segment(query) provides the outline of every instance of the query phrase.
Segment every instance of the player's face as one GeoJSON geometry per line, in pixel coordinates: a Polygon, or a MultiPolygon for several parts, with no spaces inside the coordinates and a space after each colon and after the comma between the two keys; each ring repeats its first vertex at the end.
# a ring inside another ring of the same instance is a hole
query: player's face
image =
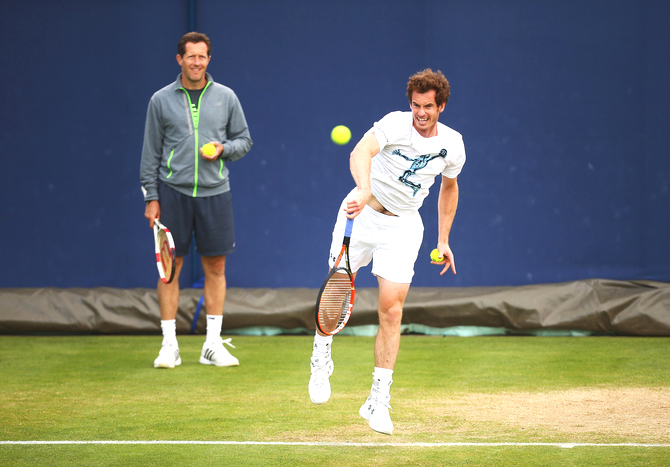
{"type": "Polygon", "coordinates": [[[440,113],[445,109],[445,103],[438,107],[435,100],[435,90],[430,90],[424,93],[413,92],[410,104],[413,115],[413,124],[418,133],[425,137],[431,137],[437,135],[437,124],[440,113]]]}
{"type": "Polygon", "coordinates": [[[177,60],[182,69],[182,84],[188,89],[200,89],[206,85],[206,78],[205,74],[210,58],[207,52],[207,44],[203,42],[193,43],[185,43],[185,52],[183,56],[177,54],[177,60]]]}

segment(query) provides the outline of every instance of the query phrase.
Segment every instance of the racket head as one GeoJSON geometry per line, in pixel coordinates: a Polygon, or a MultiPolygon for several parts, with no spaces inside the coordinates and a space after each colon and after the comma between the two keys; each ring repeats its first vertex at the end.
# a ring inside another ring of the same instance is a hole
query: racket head
{"type": "Polygon", "coordinates": [[[354,303],[355,295],[355,288],[354,279],[351,273],[345,268],[333,268],[329,273],[324,282],[319,292],[316,304],[315,313],[315,322],[320,332],[327,335],[335,335],[344,328],[350,318],[354,303]]]}
{"type": "Polygon", "coordinates": [[[169,230],[156,219],[154,223],[155,255],[160,279],[165,283],[170,283],[174,278],[176,266],[176,252],[173,238],[169,230]]]}

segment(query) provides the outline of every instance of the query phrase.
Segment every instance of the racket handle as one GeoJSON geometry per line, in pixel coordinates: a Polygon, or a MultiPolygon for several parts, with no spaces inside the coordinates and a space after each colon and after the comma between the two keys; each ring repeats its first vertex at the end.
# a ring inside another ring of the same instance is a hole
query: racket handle
{"type": "Polygon", "coordinates": [[[353,226],[353,219],[349,218],[347,218],[347,222],[345,228],[345,232],[344,236],[347,237],[351,237],[351,234],[353,226]]]}

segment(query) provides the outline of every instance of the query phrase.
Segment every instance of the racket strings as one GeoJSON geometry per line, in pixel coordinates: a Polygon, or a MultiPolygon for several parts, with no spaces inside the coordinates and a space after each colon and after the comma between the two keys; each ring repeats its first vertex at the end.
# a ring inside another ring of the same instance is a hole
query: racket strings
{"type": "Polygon", "coordinates": [[[349,274],[334,273],[330,278],[326,284],[321,295],[319,306],[319,319],[322,329],[329,332],[333,331],[339,327],[346,318],[350,307],[352,294],[352,283],[349,274]]]}
{"type": "Polygon", "coordinates": [[[166,271],[170,270],[172,266],[172,256],[171,247],[168,240],[167,236],[164,231],[160,230],[158,235],[160,247],[160,258],[163,265],[166,271]]]}

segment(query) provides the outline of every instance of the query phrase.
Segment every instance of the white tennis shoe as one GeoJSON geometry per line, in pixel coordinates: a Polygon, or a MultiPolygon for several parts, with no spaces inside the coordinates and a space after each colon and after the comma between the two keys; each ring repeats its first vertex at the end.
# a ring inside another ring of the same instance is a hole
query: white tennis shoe
{"type": "Polygon", "coordinates": [[[158,356],[154,362],[154,368],[173,368],[181,364],[180,352],[178,347],[173,345],[163,345],[160,350],[158,356]]]}
{"type": "Polygon", "coordinates": [[[239,366],[239,360],[230,354],[230,352],[224,347],[224,343],[234,348],[231,342],[231,338],[229,338],[224,340],[220,338],[218,342],[204,342],[199,362],[202,364],[213,365],[220,367],[239,366]]]}
{"type": "Polygon", "coordinates": [[[361,417],[368,421],[371,429],[378,432],[391,435],[393,431],[394,427],[390,416],[389,409],[391,409],[390,402],[390,396],[382,397],[380,401],[371,394],[360,408],[359,413],[361,417]]]}
{"type": "Polygon", "coordinates": [[[311,401],[315,404],[323,404],[329,400],[331,393],[329,378],[332,374],[334,370],[334,364],[329,355],[322,357],[311,356],[311,374],[308,387],[311,401]]]}

